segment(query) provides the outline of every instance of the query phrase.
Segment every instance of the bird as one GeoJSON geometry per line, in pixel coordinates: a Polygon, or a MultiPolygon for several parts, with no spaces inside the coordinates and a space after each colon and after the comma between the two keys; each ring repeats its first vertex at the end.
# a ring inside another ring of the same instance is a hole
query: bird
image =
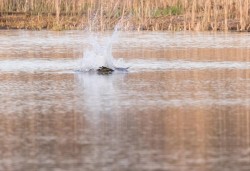
{"type": "Polygon", "coordinates": [[[106,75],[111,74],[115,71],[113,69],[103,66],[101,68],[100,66],[97,70],[97,73],[102,75],[106,75]]]}

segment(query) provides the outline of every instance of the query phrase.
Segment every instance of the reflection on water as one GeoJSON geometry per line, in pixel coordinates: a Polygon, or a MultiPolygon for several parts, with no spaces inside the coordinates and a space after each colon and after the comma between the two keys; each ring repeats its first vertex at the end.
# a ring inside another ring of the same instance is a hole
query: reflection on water
{"type": "MultiPolygon", "coordinates": [[[[130,73],[118,73],[111,75],[102,75],[74,72],[78,62],[74,59],[82,49],[77,42],[84,44],[84,41],[76,40],[71,43],[71,38],[83,33],[75,32],[62,32],[61,35],[45,32],[27,32],[23,36],[24,43],[18,40],[20,46],[27,46],[29,52],[24,50],[19,53],[16,46],[16,52],[9,50],[0,49],[0,145],[0,171],[42,171],[59,170],[63,171],[102,170],[114,171],[118,170],[145,171],[168,170],[181,171],[222,171],[249,170],[250,166],[250,84],[249,49],[237,49],[229,49],[233,54],[240,54],[238,59],[235,55],[225,57],[229,50],[217,49],[209,50],[209,48],[195,49],[196,45],[192,43],[188,45],[191,49],[160,48],[153,50],[158,41],[153,39],[154,44],[140,47],[133,47],[136,52],[127,51],[124,45],[118,43],[114,54],[124,58],[127,63],[132,65],[130,73]],[[64,37],[64,44],[68,44],[67,48],[72,56],[67,56],[66,52],[58,53],[56,58],[37,58],[36,51],[44,52],[35,45],[29,44],[29,35],[40,41],[56,39],[58,43],[47,42],[56,51],[46,49],[45,55],[52,56],[62,48],[60,41],[64,37]],[[28,58],[22,54],[31,54],[28,58]],[[6,53],[9,58],[3,57],[6,53]]],[[[137,34],[133,33],[132,45],[144,41],[149,41],[153,38],[149,33],[137,34]]],[[[222,39],[229,44],[234,41],[235,35],[210,35],[204,34],[205,39],[222,39]]],[[[14,31],[8,31],[8,40],[12,40],[11,36],[15,38],[21,35],[14,31]]],[[[156,38],[164,33],[153,33],[156,38]]],[[[183,44],[189,40],[184,39],[179,44],[183,44]]],[[[170,33],[165,34],[169,37],[175,36],[170,33]]],[[[187,39],[193,35],[186,35],[187,39]]],[[[126,42],[130,40],[122,37],[126,42]]]]}
{"type": "MultiPolygon", "coordinates": [[[[121,101],[126,100],[122,98],[128,94],[130,93],[125,93],[121,91],[120,91],[118,87],[123,84],[125,85],[126,83],[124,80],[126,76],[126,73],[109,75],[105,76],[101,75],[94,74],[96,73],[90,74],[87,73],[83,74],[79,74],[76,76],[76,80],[78,83],[78,91],[82,93],[84,98],[83,100],[83,104],[87,107],[88,112],[92,114],[99,114],[107,112],[107,113],[111,114],[115,113],[119,110],[123,110],[122,106],[121,101]]],[[[127,103],[132,103],[128,101],[127,103]]]]}

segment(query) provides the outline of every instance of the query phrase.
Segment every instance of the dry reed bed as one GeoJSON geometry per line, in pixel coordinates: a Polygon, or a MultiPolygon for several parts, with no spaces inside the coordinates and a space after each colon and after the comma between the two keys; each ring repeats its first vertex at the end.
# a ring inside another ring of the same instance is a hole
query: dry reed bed
{"type": "Polygon", "coordinates": [[[249,0],[14,0],[0,0],[0,28],[16,28],[39,29],[81,29],[85,27],[98,30],[103,30],[112,29],[119,20],[124,29],[141,30],[192,30],[203,31],[207,30],[222,31],[232,30],[243,31],[250,31],[250,21],[249,16],[250,12],[249,7],[249,0]]]}

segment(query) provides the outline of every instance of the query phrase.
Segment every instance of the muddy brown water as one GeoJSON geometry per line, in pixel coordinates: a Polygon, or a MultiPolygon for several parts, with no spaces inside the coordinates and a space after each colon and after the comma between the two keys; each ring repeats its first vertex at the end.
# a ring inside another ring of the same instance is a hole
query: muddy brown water
{"type": "MultiPolygon", "coordinates": [[[[88,45],[86,32],[80,31],[52,32],[45,31],[0,31],[0,162],[0,171],[80,171],[84,170],[93,171],[186,171],[248,171],[250,166],[250,34],[226,33],[197,33],[181,32],[177,33],[167,32],[135,32],[121,33],[113,46],[113,58],[124,58],[125,63],[130,66],[129,73],[117,73],[110,75],[101,75],[78,72],[82,55],[88,45]]],[[[112,33],[97,33],[101,40],[112,33]]]]}

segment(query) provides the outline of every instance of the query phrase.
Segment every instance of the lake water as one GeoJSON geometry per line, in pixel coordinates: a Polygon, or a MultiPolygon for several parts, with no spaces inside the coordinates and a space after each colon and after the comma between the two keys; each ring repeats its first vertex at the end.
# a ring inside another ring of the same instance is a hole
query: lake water
{"type": "MultiPolygon", "coordinates": [[[[246,33],[235,33],[145,32],[121,32],[113,44],[113,55],[114,59],[123,58],[126,65],[130,67],[128,73],[115,73],[111,75],[102,75],[79,72],[84,51],[88,48],[88,33],[81,31],[51,32],[46,31],[0,31],[0,162],[0,171],[142,171],[249,171],[250,165],[250,35],[246,33]]],[[[105,43],[105,38],[110,36],[111,32],[95,34],[99,41],[105,43]]]]}

